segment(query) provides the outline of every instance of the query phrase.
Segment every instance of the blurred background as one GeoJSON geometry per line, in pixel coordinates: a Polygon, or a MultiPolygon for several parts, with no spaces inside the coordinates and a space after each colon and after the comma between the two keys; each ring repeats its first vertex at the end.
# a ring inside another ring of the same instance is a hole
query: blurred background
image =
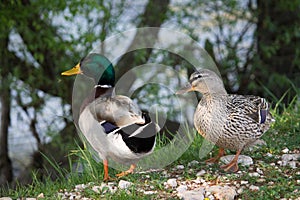
{"type": "MultiPolygon", "coordinates": [[[[285,1],[261,0],[232,0],[220,1],[166,0],[132,1],[126,0],[62,1],[4,0],[0,5],[0,126],[0,185],[8,183],[13,185],[18,181],[21,185],[32,181],[30,171],[34,170],[42,180],[44,173],[51,174],[51,168],[44,156],[54,160],[62,167],[68,166],[67,154],[80,142],[73,123],[71,110],[73,78],[61,78],[60,73],[71,67],[103,41],[113,35],[132,28],[149,27],[160,27],[182,32],[188,35],[207,51],[217,65],[229,93],[250,94],[259,95],[267,98],[273,103],[281,100],[285,104],[289,104],[299,92],[300,82],[300,2],[296,0],[285,1]]],[[[182,58],[168,52],[151,49],[143,49],[124,54],[116,61],[117,69],[117,80],[125,73],[135,66],[147,63],[157,62],[173,67],[188,76],[193,70],[192,66],[182,58]]],[[[143,98],[142,94],[136,93],[137,103],[145,107],[160,99],[162,104],[168,101],[167,97],[155,97],[143,98]]],[[[158,88],[150,86],[143,89],[155,92],[158,88]]],[[[172,85],[172,76],[165,76],[172,85]]],[[[128,81],[128,90],[133,82],[128,81]]],[[[176,116],[172,116],[173,122],[176,123],[176,116]]],[[[142,36],[136,35],[135,40],[142,36]]]]}

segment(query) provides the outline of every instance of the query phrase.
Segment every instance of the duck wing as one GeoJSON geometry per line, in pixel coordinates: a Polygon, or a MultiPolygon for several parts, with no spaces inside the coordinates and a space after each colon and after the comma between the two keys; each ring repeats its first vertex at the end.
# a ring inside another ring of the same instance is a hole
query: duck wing
{"type": "Polygon", "coordinates": [[[239,124],[244,129],[248,129],[257,130],[262,133],[266,131],[270,126],[271,122],[275,120],[273,118],[269,110],[270,106],[266,99],[257,96],[249,95],[228,95],[227,110],[229,114],[228,119],[234,123],[238,126],[239,124]]]}
{"type": "Polygon", "coordinates": [[[97,121],[100,122],[105,121],[110,123],[118,127],[124,126],[126,125],[135,123],[140,124],[144,124],[145,120],[140,109],[139,108],[131,99],[125,96],[119,95],[115,95],[117,96],[100,97],[96,99],[93,103],[89,105],[89,108],[91,112],[94,116],[97,121]]]}

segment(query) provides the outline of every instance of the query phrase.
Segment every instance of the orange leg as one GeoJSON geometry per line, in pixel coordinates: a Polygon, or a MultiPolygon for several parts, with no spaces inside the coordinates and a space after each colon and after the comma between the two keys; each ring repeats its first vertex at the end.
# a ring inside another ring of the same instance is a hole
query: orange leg
{"type": "Polygon", "coordinates": [[[128,170],[115,175],[119,178],[127,175],[133,173],[133,172],[136,167],[135,163],[134,165],[133,163],[128,170]]]}
{"type": "Polygon", "coordinates": [[[106,181],[110,180],[110,178],[108,172],[108,160],[106,159],[103,160],[104,170],[104,181],[106,181]]]}
{"type": "Polygon", "coordinates": [[[222,156],[225,155],[225,151],[224,148],[219,148],[219,150],[218,155],[205,161],[207,163],[217,163],[222,156]]]}
{"type": "Polygon", "coordinates": [[[238,158],[241,152],[241,150],[238,150],[235,156],[231,162],[225,165],[223,165],[220,167],[224,169],[224,171],[226,171],[237,172],[239,168],[238,165],[237,160],[238,162],[238,158]]]}

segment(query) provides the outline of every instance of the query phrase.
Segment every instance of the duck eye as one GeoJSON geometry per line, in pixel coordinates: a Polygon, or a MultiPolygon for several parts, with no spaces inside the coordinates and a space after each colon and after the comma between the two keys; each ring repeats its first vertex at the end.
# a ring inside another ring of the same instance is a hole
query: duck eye
{"type": "Polygon", "coordinates": [[[198,79],[202,78],[202,75],[200,74],[199,74],[195,75],[195,76],[191,78],[189,82],[191,83],[198,79]]]}

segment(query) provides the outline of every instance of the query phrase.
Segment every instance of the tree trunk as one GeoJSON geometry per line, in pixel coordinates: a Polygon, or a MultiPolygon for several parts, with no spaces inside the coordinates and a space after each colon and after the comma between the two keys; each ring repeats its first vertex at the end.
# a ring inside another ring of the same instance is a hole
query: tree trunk
{"type": "Polygon", "coordinates": [[[10,94],[9,81],[7,77],[2,77],[1,84],[0,94],[1,110],[1,115],[0,136],[0,185],[4,184],[8,182],[11,182],[13,177],[12,168],[12,164],[8,154],[8,130],[10,122],[10,94]]]}

